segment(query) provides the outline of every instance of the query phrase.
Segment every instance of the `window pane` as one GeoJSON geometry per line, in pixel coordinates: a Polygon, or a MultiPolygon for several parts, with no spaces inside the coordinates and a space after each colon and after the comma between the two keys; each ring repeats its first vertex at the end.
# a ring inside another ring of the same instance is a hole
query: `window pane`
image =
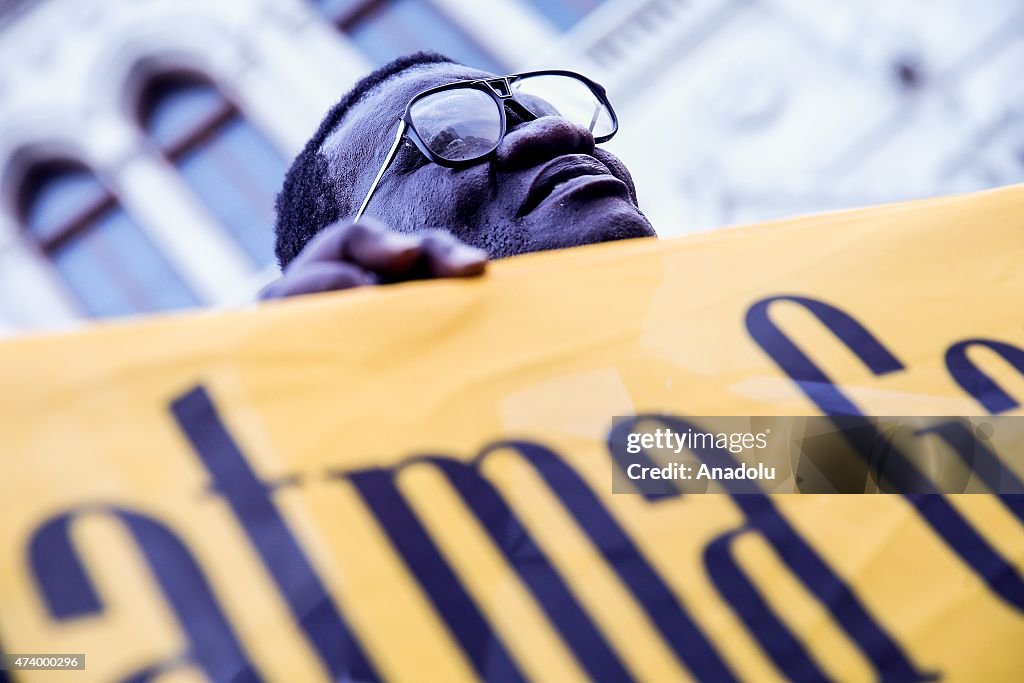
{"type": "Polygon", "coordinates": [[[281,184],[285,171],[284,161],[259,133],[242,117],[235,116],[178,159],[178,166],[183,176],[194,191],[232,234],[257,266],[266,265],[273,260],[274,197],[281,184]]]}
{"type": "Polygon", "coordinates": [[[28,233],[38,242],[85,311],[92,316],[113,316],[180,308],[197,305],[198,301],[166,260],[92,173],[81,166],[60,162],[37,167],[28,175],[23,216],[28,233]]]}
{"type": "Polygon", "coordinates": [[[93,174],[83,169],[64,168],[41,169],[28,177],[29,188],[26,199],[25,223],[32,234],[42,243],[52,239],[63,229],[101,202],[108,194],[93,174]]]}
{"type": "Polygon", "coordinates": [[[208,120],[224,107],[226,103],[219,91],[208,84],[200,82],[176,80],[168,80],[155,83],[147,92],[144,104],[143,124],[150,137],[157,145],[166,150],[180,144],[196,131],[199,124],[208,120]]]}
{"type": "Polygon", "coordinates": [[[143,99],[143,121],[151,137],[178,168],[193,191],[231,234],[256,267],[261,267],[273,261],[273,200],[281,185],[286,170],[284,160],[243,116],[231,109],[220,91],[210,83],[184,75],[159,78],[151,85],[143,99]]]}
{"type": "Polygon", "coordinates": [[[344,27],[348,35],[369,58],[379,64],[385,63],[396,57],[420,50],[431,50],[443,53],[470,66],[497,73],[503,73],[504,69],[485,49],[453,23],[427,0],[391,0],[382,3],[361,17],[353,25],[344,27]]]}
{"type": "Polygon", "coordinates": [[[566,31],[597,7],[603,4],[604,0],[531,0],[535,8],[560,28],[566,31]]]}
{"type": "Polygon", "coordinates": [[[51,255],[54,264],[87,312],[96,317],[116,316],[147,312],[177,309],[198,305],[197,301],[160,253],[122,209],[115,207],[105,212],[58,247],[51,255]]]}
{"type": "Polygon", "coordinates": [[[366,4],[366,0],[317,0],[317,3],[324,15],[328,17],[331,21],[335,21],[354,9],[366,4]]]}

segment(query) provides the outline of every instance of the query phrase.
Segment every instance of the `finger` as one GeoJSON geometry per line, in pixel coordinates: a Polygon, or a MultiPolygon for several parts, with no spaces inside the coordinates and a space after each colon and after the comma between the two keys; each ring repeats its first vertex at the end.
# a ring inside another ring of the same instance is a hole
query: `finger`
{"type": "Polygon", "coordinates": [[[365,219],[357,223],[346,221],[338,222],[329,226],[310,239],[300,253],[288,267],[300,267],[306,264],[317,262],[336,262],[345,260],[346,246],[350,240],[357,240],[369,233],[385,232],[386,228],[379,223],[371,219],[365,219]]]}
{"type": "Polygon", "coordinates": [[[304,265],[315,262],[335,262],[341,260],[343,244],[349,232],[356,225],[349,222],[339,222],[325,228],[309,240],[292,262],[288,265],[288,269],[301,269],[304,265]]]}
{"type": "Polygon", "coordinates": [[[364,226],[358,224],[349,231],[342,248],[344,260],[355,263],[366,269],[386,276],[406,273],[413,269],[418,260],[423,256],[423,240],[421,236],[407,235],[384,229],[377,229],[373,226],[364,226]]]}
{"type": "Polygon", "coordinates": [[[372,273],[352,264],[336,262],[326,263],[309,263],[304,267],[290,272],[264,289],[260,294],[260,299],[274,299],[330,291],[343,290],[357,287],[378,284],[378,278],[372,273]]]}
{"type": "Polygon", "coordinates": [[[484,272],[488,258],[487,253],[479,249],[466,245],[447,233],[437,231],[429,233],[424,237],[423,246],[430,272],[433,277],[466,277],[479,275],[484,272]]]}

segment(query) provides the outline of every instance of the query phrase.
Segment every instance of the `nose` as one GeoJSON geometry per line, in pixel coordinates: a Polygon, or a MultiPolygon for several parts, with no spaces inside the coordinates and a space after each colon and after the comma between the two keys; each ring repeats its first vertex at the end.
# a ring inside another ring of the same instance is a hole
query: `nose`
{"type": "Polygon", "coordinates": [[[531,167],[555,157],[567,154],[593,154],[595,144],[592,132],[564,118],[555,116],[545,116],[519,124],[513,129],[508,131],[496,151],[496,162],[500,170],[511,171],[531,167]]]}

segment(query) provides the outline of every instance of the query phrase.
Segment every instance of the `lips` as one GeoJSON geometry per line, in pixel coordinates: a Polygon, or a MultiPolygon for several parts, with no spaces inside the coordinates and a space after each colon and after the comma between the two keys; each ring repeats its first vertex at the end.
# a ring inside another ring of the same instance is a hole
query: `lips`
{"type": "Polygon", "coordinates": [[[535,208],[563,184],[571,180],[585,176],[606,176],[614,178],[607,167],[595,158],[587,155],[573,154],[559,157],[543,166],[532,182],[523,204],[520,209],[519,215],[526,215],[535,208]]]}

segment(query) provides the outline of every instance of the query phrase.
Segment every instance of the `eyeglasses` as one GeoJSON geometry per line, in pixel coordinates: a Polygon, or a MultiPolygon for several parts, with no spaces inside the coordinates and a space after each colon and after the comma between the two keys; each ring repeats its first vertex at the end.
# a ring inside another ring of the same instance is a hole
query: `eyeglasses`
{"type": "Polygon", "coordinates": [[[578,73],[559,70],[543,70],[489,79],[459,81],[425,90],[410,100],[400,120],[395,139],[355,218],[359,221],[385,173],[396,157],[403,138],[406,134],[427,159],[444,167],[459,168],[469,166],[493,154],[507,132],[506,106],[525,121],[547,116],[561,117],[590,130],[597,144],[608,140],[617,132],[618,120],[602,86],[578,73]]]}

